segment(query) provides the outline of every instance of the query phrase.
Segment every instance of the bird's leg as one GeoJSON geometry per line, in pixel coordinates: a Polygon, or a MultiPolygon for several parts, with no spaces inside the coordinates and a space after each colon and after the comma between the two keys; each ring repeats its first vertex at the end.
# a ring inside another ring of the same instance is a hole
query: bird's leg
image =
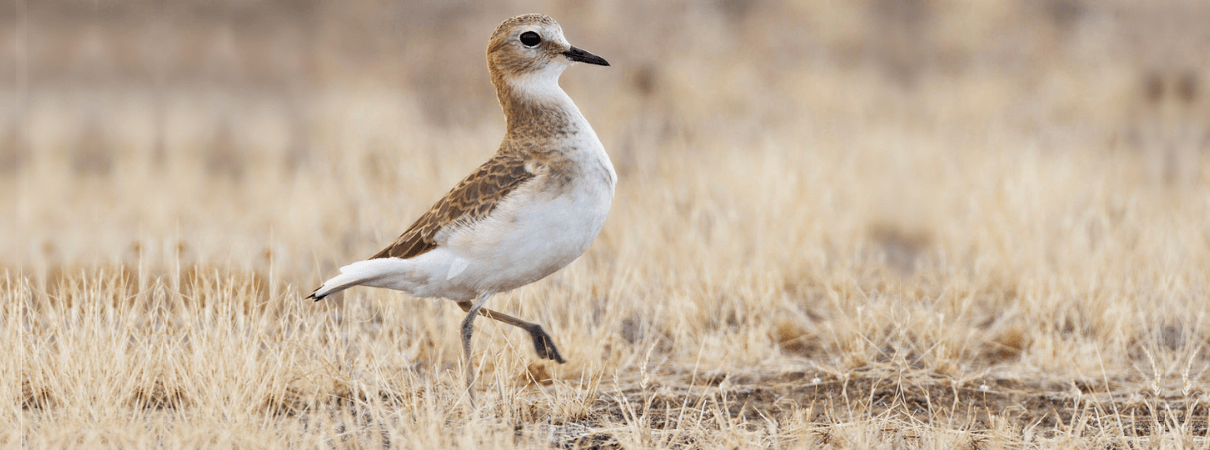
{"type": "MultiPolygon", "coordinates": [[[[478,313],[490,319],[499,321],[522,329],[529,333],[533,342],[536,351],[539,357],[545,359],[550,359],[562,364],[566,362],[557,349],[552,339],[544,330],[540,325],[517,318],[506,314],[491,310],[483,307],[478,313]]],[[[458,302],[458,304],[463,310],[469,312],[472,307],[472,303],[468,301],[458,302]]]]}
{"type": "Polygon", "coordinates": [[[492,294],[490,293],[483,293],[471,307],[463,309],[468,311],[468,314],[461,324],[461,333],[465,364],[467,390],[471,405],[473,410],[475,407],[474,394],[472,388],[474,376],[472,353],[472,347],[473,323],[479,311],[492,294]]]}

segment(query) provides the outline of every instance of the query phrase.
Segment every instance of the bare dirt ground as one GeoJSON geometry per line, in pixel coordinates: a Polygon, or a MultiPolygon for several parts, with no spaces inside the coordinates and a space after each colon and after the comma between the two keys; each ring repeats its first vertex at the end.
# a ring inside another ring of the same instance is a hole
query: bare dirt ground
{"type": "Polygon", "coordinates": [[[0,118],[0,341],[0,448],[1209,448],[1210,381],[1210,102],[1204,5],[1065,1],[958,3],[922,1],[500,4],[481,10],[458,4],[365,2],[319,3],[24,3],[0,20],[3,58],[0,118]],[[462,311],[448,302],[359,287],[316,304],[302,297],[341,266],[376,252],[497,147],[504,128],[482,61],[486,36],[504,17],[534,10],[554,15],[572,42],[607,58],[613,67],[571,67],[561,83],[596,129],[618,169],[618,191],[607,227],[582,259],[544,281],[492,298],[491,307],[543,324],[569,362],[537,361],[525,335],[481,319],[475,336],[478,412],[466,402],[457,332],[462,311]]]}

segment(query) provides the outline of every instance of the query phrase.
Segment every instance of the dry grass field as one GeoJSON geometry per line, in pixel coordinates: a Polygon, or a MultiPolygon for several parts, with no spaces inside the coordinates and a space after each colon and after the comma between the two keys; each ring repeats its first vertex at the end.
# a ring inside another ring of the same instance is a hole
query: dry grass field
{"type": "Polygon", "coordinates": [[[487,8],[466,2],[76,1],[17,2],[0,13],[0,366],[0,448],[1149,448],[1210,448],[1210,33],[1205,2],[868,0],[853,2],[722,0],[707,2],[503,2],[487,8]],[[538,361],[523,332],[482,319],[475,325],[478,411],[470,411],[463,386],[455,304],[360,287],[316,304],[302,297],[338,267],[375,253],[496,148],[505,128],[485,71],[484,46],[493,26],[508,16],[537,10],[556,17],[571,42],[609,59],[613,67],[571,67],[561,82],[596,129],[618,168],[618,191],[606,228],[582,259],[543,281],[494,298],[488,306],[544,324],[569,362],[538,361]]]}

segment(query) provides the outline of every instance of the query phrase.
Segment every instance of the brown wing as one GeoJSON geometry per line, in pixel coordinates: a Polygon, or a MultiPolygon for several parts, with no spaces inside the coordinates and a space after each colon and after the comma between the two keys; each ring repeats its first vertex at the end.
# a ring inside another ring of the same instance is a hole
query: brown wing
{"type": "Polygon", "coordinates": [[[394,257],[408,259],[419,255],[439,246],[435,241],[436,234],[447,226],[458,223],[475,222],[488,216],[502,199],[536,175],[526,168],[524,160],[515,155],[497,154],[458,184],[414,223],[391,245],[374,255],[371,259],[394,257]]]}

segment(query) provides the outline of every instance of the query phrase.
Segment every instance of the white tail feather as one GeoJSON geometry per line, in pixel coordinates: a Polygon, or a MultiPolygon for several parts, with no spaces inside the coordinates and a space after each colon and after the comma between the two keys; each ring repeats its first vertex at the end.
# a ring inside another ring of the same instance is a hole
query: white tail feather
{"type": "Polygon", "coordinates": [[[355,286],[362,285],[380,287],[380,281],[385,277],[399,274],[401,261],[397,258],[382,258],[355,262],[340,268],[341,274],[334,277],[324,282],[322,286],[315,290],[311,297],[317,299],[322,299],[327,296],[355,286]]]}

